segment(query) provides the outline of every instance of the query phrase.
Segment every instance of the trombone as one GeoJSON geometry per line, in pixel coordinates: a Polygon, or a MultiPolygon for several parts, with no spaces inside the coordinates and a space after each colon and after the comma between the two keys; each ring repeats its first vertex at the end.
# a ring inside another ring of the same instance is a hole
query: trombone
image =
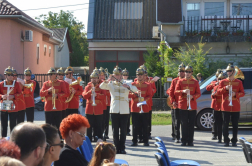
{"type": "Polygon", "coordinates": [[[230,82],[229,84],[230,88],[229,89],[229,102],[230,100],[229,106],[233,106],[232,103],[232,96],[233,98],[232,93],[232,86],[230,82]]]}
{"type": "Polygon", "coordinates": [[[56,110],[56,104],[55,99],[56,101],[55,93],[55,89],[53,85],[53,81],[52,84],[52,98],[53,110],[56,110]]]}
{"type": "Polygon", "coordinates": [[[92,106],[96,106],[97,104],[95,102],[95,88],[93,84],[92,91],[92,99],[93,101],[92,106]]]}
{"type": "Polygon", "coordinates": [[[187,102],[188,110],[192,110],[191,107],[191,100],[190,93],[191,92],[187,93],[187,102]]]}

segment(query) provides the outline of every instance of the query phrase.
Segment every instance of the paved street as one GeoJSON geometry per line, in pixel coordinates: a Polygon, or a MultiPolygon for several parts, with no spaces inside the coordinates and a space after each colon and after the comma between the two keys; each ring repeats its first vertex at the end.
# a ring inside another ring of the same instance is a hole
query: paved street
{"type": "MultiPolygon", "coordinates": [[[[171,126],[170,125],[166,126],[153,126],[152,131],[152,136],[158,136],[162,138],[165,144],[171,161],[176,160],[183,159],[194,160],[200,163],[201,166],[208,166],[212,165],[217,166],[250,166],[246,161],[240,144],[238,142],[238,147],[224,147],[223,144],[219,144],[211,140],[211,132],[201,131],[195,130],[195,136],[194,147],[181,147],[180,144],[174,144],[171,138],[171,126]]],[[[144,147],[140,143],[138,147],[131,147],[132,136],[127,137],[126,147],[127,155],[122,155],[120,154],[116,156],[116,158],[123,159],[127,160],[130,166],[146,165],[151,166],[156,166],[157,164],[154,154],[156,152],[156,148],[154,145],[155,140],[150,140],[150,147],[144,147]]],[[[252,129],[245,129],[243,128],[239,130],[238,137],[244,137],[247,139],[252,139],[252,129]]],[[[40,124],[44,124],[44,112],[35,111],[35,123],[40,124]]],[[[112,142],[112,131],[110,125],[109,137],[108,142],[112,142]]],[[[95,143],[92,144],[95,145],[95,143]]]]}

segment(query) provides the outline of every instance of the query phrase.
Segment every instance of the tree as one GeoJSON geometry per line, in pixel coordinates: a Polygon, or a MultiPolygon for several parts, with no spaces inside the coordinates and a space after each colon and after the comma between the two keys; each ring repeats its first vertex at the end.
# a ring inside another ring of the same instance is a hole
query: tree
{"type": "Polygon", "coordinates": [[[158,67],[157,64],[159,60],[159,57],[154,47],[152,46],[148,46],[147,49],[147,53],[144,53],[143,58],[144,56],[145,64],[146,68],[147,66],[147,71],[149,76],[155,76],[158,69],[156,68],[158,67]]]}
{"type": "Polygon", "coordinates": [[[86,36],[86,33],[83,32],[84,28],[84,23],[77,21],[72,12],[68,11],[65,11],[67,12],[61,10],[60,13],[56,13],[50,12],[47,14],[49,15],[43,14],[38,17],[36,17],[36,20],[44,25],[45,27],[50,28],[64,28],[68,27],[71,43],[73,51],[70,55],[71,66],[84,66],[88,65],[88,44],[86,36]]]}

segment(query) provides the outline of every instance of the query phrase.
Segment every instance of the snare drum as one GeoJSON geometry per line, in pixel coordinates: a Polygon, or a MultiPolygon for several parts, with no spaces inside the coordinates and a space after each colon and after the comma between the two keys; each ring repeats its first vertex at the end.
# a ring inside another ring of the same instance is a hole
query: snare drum
{"type": "Polygon", "coordinates": [[[0,103],[0,110],[7,110],[7,111],[11,110],[15,110],[15,103],[14,105],[13,101],[2,101],[4,102],[0,103]]]}

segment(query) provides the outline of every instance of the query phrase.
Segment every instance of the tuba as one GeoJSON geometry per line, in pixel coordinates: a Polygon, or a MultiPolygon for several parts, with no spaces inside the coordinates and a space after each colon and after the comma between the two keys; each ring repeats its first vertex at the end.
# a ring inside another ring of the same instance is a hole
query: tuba
{"type": "MultiPolygon", "coordinates": [[[[76,85],[80,85],[81,79],[82,78],[78,77],[77,80],[76,80],[69,85],[70,91],[74,88],[72,86],[76,85]]],[[[66,103],[70,102],[72,99],[74,95],[75,94],[71,92],[70,96],[69,96],[65,102],[66,103]]]]}
{"type": "Polygon", "coordinates": [[[235,71],[234,78],[238,79],[237,78],[244,80],[245,78],[243,73],[237,66],[233,67],[235,68],[235,71]]]}

